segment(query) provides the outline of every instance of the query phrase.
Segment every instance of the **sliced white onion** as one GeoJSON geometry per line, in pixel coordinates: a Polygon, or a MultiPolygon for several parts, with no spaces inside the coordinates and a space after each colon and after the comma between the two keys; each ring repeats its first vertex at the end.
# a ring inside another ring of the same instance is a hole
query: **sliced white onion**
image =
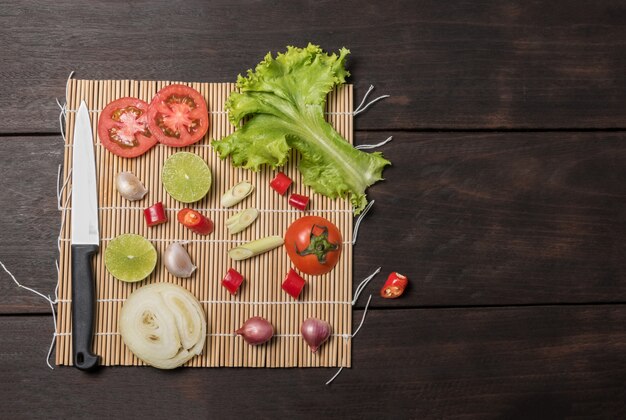
{"type": "Polygon", "coordinates": [[[161,369],[172,369],[181,365],[202,352],[206,338],[207,323],[205,314],[199,302],[192,294],[182,287],[168,283],[158,283],[141,287],[132,293],[125,302],[120,312],[120,331],[125,344],[139,358],[148,364],[161,369]]]}

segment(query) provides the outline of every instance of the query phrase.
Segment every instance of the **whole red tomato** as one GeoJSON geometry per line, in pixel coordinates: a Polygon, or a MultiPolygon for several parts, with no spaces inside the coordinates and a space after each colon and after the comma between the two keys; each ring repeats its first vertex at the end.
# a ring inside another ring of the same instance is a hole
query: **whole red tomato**
{"type": "Polygon", "coordinates": [[[327,273],[332,270],[337,263],[341,254],[342,238],[338,228],[332,223],[324,218],[315,216],[306,216],[296,220],[286,231],[284,245],[291,260],[296,267],[302,272],[312,275],[322,275],[327,273]]]}

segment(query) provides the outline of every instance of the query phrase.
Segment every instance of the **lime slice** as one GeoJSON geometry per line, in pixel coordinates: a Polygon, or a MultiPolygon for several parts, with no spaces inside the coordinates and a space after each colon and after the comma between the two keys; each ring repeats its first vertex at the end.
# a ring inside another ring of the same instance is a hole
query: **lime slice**
{"type": "Polygon", "coordinates": [[[180,152],[172,155],[165,162],[162,169],[162,182],[165,189],[172,197],[178,201],[185,203],[190,203],[195,202],[201,199],[207,194],[210,189],[212,180],[211,172],[207,164],[202,158],[195,154],[187,152],[180,152]]]}
{"type": "Polygon", "coordinates": [[[155,268],[157,260],[157,252],[153,245],[146,239],[140,235],[130,234],[123,234],[111,240],[108,245],[105,251],[105,265],[110,274],[119,280],[127,282],[136,282],[145,279],[155,268]]]}

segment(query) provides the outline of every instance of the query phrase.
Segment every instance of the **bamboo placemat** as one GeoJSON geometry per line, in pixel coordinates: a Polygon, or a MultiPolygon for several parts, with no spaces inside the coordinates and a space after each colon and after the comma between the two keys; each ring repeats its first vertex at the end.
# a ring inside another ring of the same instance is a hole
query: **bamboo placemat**
{"type": "MultiPolygon", "coordinates": [[[[294,152],[289,162],[282,170],[294,180],[290,191],[312,197],[307,213],[290,208],[287,198],[274,193],[268,186],[276,171],[266,168],[257,173],[233,167],[228,159],[221,161],[210,145],[211,139],[219,139],[235,131],[224,110],[224,101],[235,88],[233,83],[185,83],[202,93],[209,107],[211,125],[205,139],[192,146],[175,149],[159,144],[139,158],[125,159],[115,156],[102,147],[97,136],[97,122],[101,111],[110,101],[127,96],[138,97],[148,102],[159,89],[174,82],[161,81],[101,80],[71,80],[68,86],[64,178],[69,181],[61,197],[64,221],[60,236],[60,262],[56,354],[56,364],[71,365],[71,335],[70,208],[72,152],[75,113],[81,100],[85,100],[90,111],[95,148],[101,238],[99,254],[93,259],[96,281],[96,324],[93,351],[101,357],[101,365],[143,365],[124,345],[118,330],[118,315],[126,297],[137,288],[149,283],[168,282],[183,286],[198,298],[207,314],[208,333],[203,354],[190,360],[185,366],[202,367],[310,367],[351,365],[352,291],[352,207],[347,200],[329,200],[305,187],[297,170],[298,157],[294,152]],[[317,277],[302,275],[308,282],[297,302],[281,290],[281,284],[291,265],[288,256],[282,247],[249,260],[238,262],[228,259],[227,250],[239,243],[273,234],[282,235],[293,221],[305,214],[326,217],[338,226],[343,236],[343,251],[338,266],[329,274],[317,277]],[[167,156],[183,150],[201,155],[212,170],[213,185],[206,198],[190,206],[200,210],[215,222],[215,231],[207,237],[199,236],[183,227],[176,220],[177,210],[186,206],[171,198],[163,189],[160,178],[161,167],[167,156]],[[135,233],[148,238],[156,247],[159,257],[156,269],[147,280],[133,284],[118,281],[107,272],[103,263],[104,252],[110,239],[124,233],[135,233]],[[162,265],[160,258],[168,244],[175,241],[188,241],[187,250],[198,269],[190,279],[179,279],[170,275],[162,265]],[[275,327],[276,336],[267,345],[251,346],[233,333],[247,318],[258,315],[267,318],[275,327]],[[314,355],[300,336],[300,324],[311,315],[326,320],[333,326],[333,336],[314,355]],[[136,202],[125,201],[114,189],[114,176],[121,171],[133,171],[150,190],[143,200],[136,202]],[[254,206],[261,211],[254,225],[238,235],[228,235],[224,221],[238,210],[254,206]],[[222,209],[219,204],[220,195],[241,180],[249,180],[256,188],[254,194],[232,209],[222,209]],[[159,200],[166,207],[169,222],[154,228],[146,227],[142,210],[159,200]],[[231,266],[244,275],[245,281],[237,295],[232,298],[220,281],[231,266]]],[[[326,118],[349,142],[353,140],[352,85],[344,85],[328,95],[326,118]]]]}

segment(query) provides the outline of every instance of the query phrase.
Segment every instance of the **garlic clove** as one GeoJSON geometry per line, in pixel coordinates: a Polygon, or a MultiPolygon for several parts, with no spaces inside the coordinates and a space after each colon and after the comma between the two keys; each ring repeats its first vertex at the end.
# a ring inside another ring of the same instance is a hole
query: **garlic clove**
{"type": "Polygon", "coordinates": [[[172,243],[166,248],[163,259],[164,265],[171,274],[177,277],[184,278],[190,277],[196,269],[196,267],[193,263],[186,249],[179,243],[172,243]]]}
{"type": "Polygon", "coordinates": [[[131,172],[121,172],[116,175],[115,184],[117,190],[122,196],[130,201],[134,201],[141,200],[145,196],[148,191],[139,179],[131,172]]]}

